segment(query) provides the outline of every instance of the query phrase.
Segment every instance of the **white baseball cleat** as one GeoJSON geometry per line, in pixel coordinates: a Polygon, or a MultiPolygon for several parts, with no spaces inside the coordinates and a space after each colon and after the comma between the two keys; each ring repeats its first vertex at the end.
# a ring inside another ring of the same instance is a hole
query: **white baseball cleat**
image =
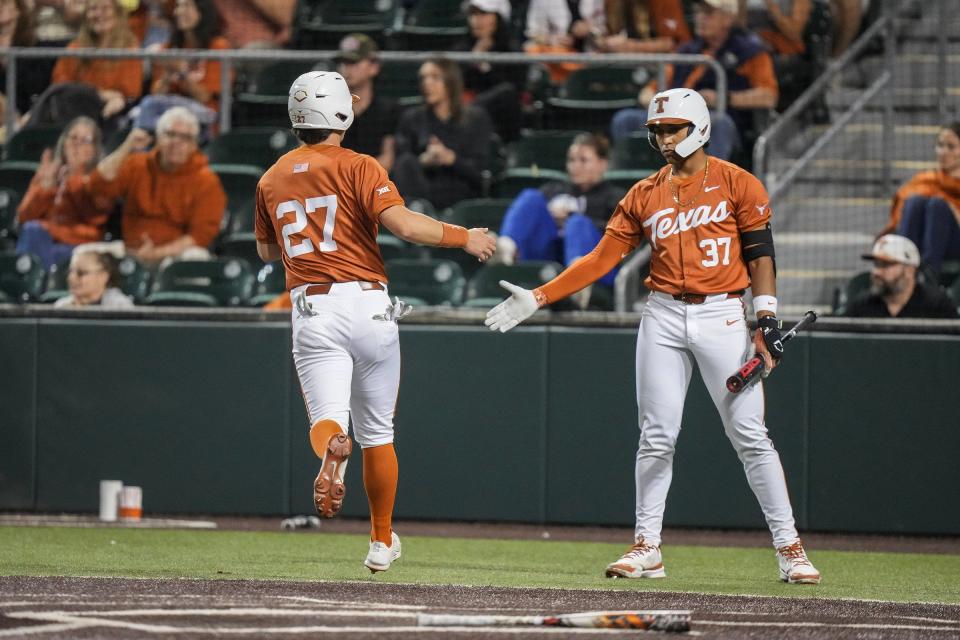
{"type": "Polygon", "coordinates": [[[391,545],[389,546],[379,541],[374,541],[370,543],[369,552],[363,564],[373,573],[388,570],[393,562],[401,557],[401,543],[399,538],[395,532],[391,532],[391,545]]]}
{"type": "Polygon", "coordinates": [[[820,572],[814,567],[807,557],[801,541],[797,539],[795,543],[778,548],[777,553],[780,580],[793,584],[819,584],[821,580],[820,572]]]}
{"type": "Polygon", "coordinates": [[[605,576],[613,578],[621,577],[630,578],[665,578],[666,574],[663,566],[661,552],[659,546],[647,544],[641,536],[630,549],[618,560],[607,566],[605,576]]]}

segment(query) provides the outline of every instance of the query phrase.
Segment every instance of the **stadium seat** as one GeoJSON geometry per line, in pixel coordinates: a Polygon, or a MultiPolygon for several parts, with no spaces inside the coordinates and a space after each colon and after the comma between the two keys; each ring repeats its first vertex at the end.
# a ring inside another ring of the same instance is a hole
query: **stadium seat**
{"type": "MultiPolygon", "coordinates": [[[[248,211],[249,203],[255,198],[256,188],[263,171],[250,165],[234,164],[211,164],[210,167],[219,177],[227,197],[227,208],[232,212],[248,211]]],[[[232,219],[228,221],[232,225],[232,219]]]]}
{"type": "Polygon", "coordinates": [[[958,313],[960,313],[960,278],[956,278],[952,284],[947,288],[947,292],[953,299],[957,306],[958,313]]]}
{"type": "Polygon", "coordinates": [[[15,233],[17,222],[17,209],[19,205],[20,197],[19,193],[12,189],[4,187],[0,187],[0,251],[13,248],[15,244],[15,233]]]}
{"type": "Polygon", "coordinates": [[[258,272],[256,276],[256,282],[254,294],[249,301],[249,305],[260,307],[271,301],[286,291],[286,284],[285,271],[281,261],[276,261],[264,265],[258,272]]]}
{"type": "Polygon", "coordinates": [[[554,181],[566,181],[568,175],[564,172],[547,169],[509,169],[493,184],[492,195],[497,198],[514,198],[522,190],[526,188],[538,188],[546,183],[554,181]]]}
{"type": "Polygon", "coordinates": [[[447,50],[468,33],[466,17],[460,9],[460,4],[449,0],[419,0],[406,16],[400,34],[403,38],[406,49],[422,51],[424,50],[441,51],[447,50]]]}
{"type": "Polygon", "coordinates": [[[290,86],[294,78],[313,69],[313,63],[300,61],[282,61],[265,65],[247,86],[245,91],[237,92],[235,106],[235,125],[263,126],[268,125],[281,127],[289,126],[289,117],[286,108],[290,86]]]}
{"type": "Polygon", "coordinates": [[[296,26],[296,49],[336,49],[341,39],[349,33],[363,33],[375,38],[386,31],[391,30],[396,17],[398,0],[350,0],[349,2],[341,1],[326,2],[310,15],[301,17],[296,26]]]}
{"type": "Polygon", "coordinates": [[[478,198],[459,201],[447,210],[444,221],[468,228],[484,227],[494,231],[498,231],[504,215],[512,200],[508,198],[478,198]]]}
{"type": "Polygon", "coordinates": [[[118,264],[118,269],[120,276],[120,288],[127,295],[131,297],[136,304],[143,304],[150,292],[151,278],[151,271],[131,256],[125,256],[118,264]]]}
{"type": "Polygon", "coordinates": [[[21,196],[25,194],[34,175],[39,165],[37,162],[25,161],[5,161],[0,164],[0,187],[11,189],[21,196]]]}
{"type": "Polygon", "coordinates": [[[628,67],[585,67],[572,72],[555,96],[548,98],[548,104],[554,107],[579,110],[612,110],[637,106],[637,99],[640,88],[634,80],[635,69],[628,67]]]}
{"type": "Polygon", "coordinates": [[[463,306],[472,307],[492,307],[507,297],[507,293],[499,284],[499,280],[505,280],[522,287],[529,289],[535,288],[556,277],[563,269],[562,265],[551,261],[531,261],[512,265],[499,264],[485,265],[472,277],[467,286],[466,301],[463,306]]]}
{"type": "Polygon", "coordinates": [[[430,201],[423,198],[413,198],[406,202],[406,207],[411,210],[418,212],[431,217],[436,218],[437,214],[435,207],[430,201]]]}
{"type": "Polygon", "coordinates": [[[857,274],[850,278],[843,290],[841,290],[837,304],[834,310],[834,315],[844,315],[850,303],[862,294],[869,290],[871,279],[871,274],[868,270],[857,274]]]}
{"type": "Polygon", "coordinates": [[[604,174],[603,179],[625,189],[629,189],[634,186],[637,182],[650,176],[655,170],[636,169],[638,170],[624,169],[609,170],[604,174]]]}
{"type": "Polygon", "coordinates": [[[648,175],[662,167],[666,162],[658,150],[653,148],[648,141],[646,130],[641,133],[636,132],[614,143],[611,153],[611,167],[618,170],[646,170],[648,175]]]}
{"type": "Polygon", "coordinates": [[[450,305],[455,306],[460,304],[464,296],[465,278],[459,265],[451,260],[437,259],[422,261],[420,260],[389,260],[386,265],[389,282],[389,291],[391,296],[398,296],[403,300],[412,304],[425,306],[450,305]]]}
{"type": "Polygon", "coordinates": [[[204,150],[211,164],[246,164],[266,170],[282,155],[300,145],[297,139],[289,130],[273,127],[242,127],[235,128],[212,139],[204,150]]]}
{"type": "Polygon", "coordinates": [[[254,274],[246,261],[235,258],[221,258],[208,261],[174,261],[159,271],[153,293],[146,298],[145,303],[152,306],[237,306],[245,303],[252,295],[254,283],[254,274]]]}
{"type": "Polygon", "coordinates": [[[507,167],[533,170],[540,169],[547,169],[565,172],[567,151],[572,141],[581,131],[540,131],[531,133],[511,143],[507,148],[507,167]]]}
{"type": "Polygon", "coordinates": [[[9,139],[4,147],[4,159],[10,161],[24,161],[39,162],[45,149],[55,150],[62,127],[27,127],[19,130],[9,139]]]}
{"type": "Polygon", "coordinates": [[[39,258],[30,254],[17,255],[12,252],[6,252],[0,255],[0,290],[10,302],[33,302],[39,300],[43,290],[45,277],[45,271],[39,258]]]}
{"type": "Polygon", "coordinates": [[[60,298],[69,294],[69,290],[67,277],[69,268],[70,258],[58,263],[50,266],[46,276],[44,291],[40,297],[40,302],[47,303],[52,303],[60,298]]]}
{"type": "Polygon", "coordinates": [[[391,234],[381,234],[377,235],[377,244],[379,248],[382,259],[386,261],[407,257],[408,243],[391,234]]]}

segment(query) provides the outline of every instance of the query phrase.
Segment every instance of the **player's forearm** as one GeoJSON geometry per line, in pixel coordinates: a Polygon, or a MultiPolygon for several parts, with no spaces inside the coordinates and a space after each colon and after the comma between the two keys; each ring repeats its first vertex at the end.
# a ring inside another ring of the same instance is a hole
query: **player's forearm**
{"type": "Polygon", "coordinates": [[[397,205],[388,209],[381,214],[380,222],[398,237],[409,242],[431,246],[462,247],[467,244],[467,230],[462,227],[443,223],[430,217],[397,205]]]}
{"type": "MultiPolygon", "coordinates": [[[[750,273],[751,281],[751,291],[755,300],[758,296],[770,296],[775,298],[776,294],[776,280],[773,260],[768,256],[762,256],[748,263],[748,269],[750,273]]],[[[775,315],[777,314],[758,310],[757,315],[775,315]]]]}
{"type": "Polygon", "coordinates": [[[586,287],[602,277],[615,267],[624,256],[631,251],[631,247],[626,243],[605,234],[595,249],[571,265],[558,276],[546,284],[534,290],[541,307],[562,299],[586,287]]]}
{"type": "Polygon", "coordinates": [[[773,108],[777,105],[778,93],[766,87],[758,87],[756,88],[730,92],[729,107],[740,109],[758,109],[773,108]]]}

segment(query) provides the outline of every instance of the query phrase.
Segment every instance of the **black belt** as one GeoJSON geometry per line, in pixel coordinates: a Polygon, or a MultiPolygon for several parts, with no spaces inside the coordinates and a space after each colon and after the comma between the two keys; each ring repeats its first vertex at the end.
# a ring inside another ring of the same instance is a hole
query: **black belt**
{"type": "MultiPolygon", "coordinates": [[[[338,283],[321,283],[307,286],[304,292],[306,296],[320,295],[324,295],[329,293],[333,285],[338,283]]],[[[372,290],[386,290],[382,283],[374,281],[357,281],[357,283],[363,291],[372,290]]]]}

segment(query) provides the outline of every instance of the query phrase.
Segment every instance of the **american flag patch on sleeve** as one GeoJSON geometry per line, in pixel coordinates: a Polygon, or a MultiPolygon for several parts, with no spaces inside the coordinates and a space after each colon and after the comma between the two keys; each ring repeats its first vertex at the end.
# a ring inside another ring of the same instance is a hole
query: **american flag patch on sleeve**
{"type": "Polygon", "coordinates": [[[293,173],[295,174],[299,173],[303,173],[307,171],[309,167],[309,163],[298,163],[293,166],[293,173]]]}

